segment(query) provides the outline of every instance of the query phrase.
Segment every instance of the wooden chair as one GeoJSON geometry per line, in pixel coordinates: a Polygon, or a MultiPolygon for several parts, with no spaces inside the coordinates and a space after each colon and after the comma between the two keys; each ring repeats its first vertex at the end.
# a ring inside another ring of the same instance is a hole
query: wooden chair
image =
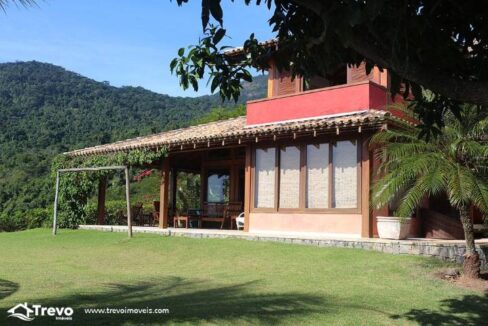
{"type": "Polygon", "coordinates": [[[222,229],[226,221],[228,221],[230,226],[230,229],[234,229],[233,228],[235,224],[237,230],[237,225],[236,220],[242,212],[242,202],[229,202],[225,207],[224,216],[224,220],[222,221],[221,228],[222,229]]]}
{"type": "Polygon", "coordinates": [[[222,224],[225,218],[224,217],[224,212],[225,204],[223,203],[211,203],[205,202],[203,206],[202,213],[201,221],[204,222],[216,222],[221,223],[221,227],[222,229],[222,224]]]}

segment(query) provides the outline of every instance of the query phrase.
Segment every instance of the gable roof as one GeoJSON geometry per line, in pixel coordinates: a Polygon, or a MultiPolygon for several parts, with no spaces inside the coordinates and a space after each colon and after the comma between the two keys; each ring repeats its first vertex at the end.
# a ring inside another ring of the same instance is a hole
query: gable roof
{"type": "Polygon", "coordinates": [[[388,120],[395,119],[389,112],[376,110],[364,110],[340,115],[333,115],[258,125],[246,125],[246,116],[167,131],[155,134],[77,150],[71,151],[63,154],[70,156],[82,156],[121,152],[137,149],[144,149],[168,147],[170,151],[190,146],[194,148],[220,146],[234,142],[239,143],[253,141],[258,137],[272,137],[276,135],[282,136],[287,134],[318,133],[326,131],[332,131],[348,129],[357,129],[360,125],[362,129],[372,128],[376,129],[388,120]]]}
{"type": "Polygon", "coordinates": [[[35,310],[30,309],[27,304],[28,303],[20,303],[8,310],[7,312],[12,314],[16,312],[16,310],[20,309],[24,309],[24,310],[27,314],[35,312],[33,311],[35,310]]]}

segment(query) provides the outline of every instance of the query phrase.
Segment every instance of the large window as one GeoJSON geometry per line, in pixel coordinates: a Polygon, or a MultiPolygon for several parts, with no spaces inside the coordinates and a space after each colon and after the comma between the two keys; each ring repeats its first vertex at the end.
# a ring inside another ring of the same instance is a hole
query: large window
{"type": "Polygon", "coordinates": [[[213,170],[209,171],[207,181],[207,202],[219,203],[228,202],[229,200],[229,190],[230,178],[228,170],[213,170]]]}
{"type": "Polygon", "coordinates": [[[328,208],[329,182],[329,144],[325,143],[326,144],[315,144],[307,145],[307,154],[306,152],[307,161],[306,165],[307,169],[306,190],[306,208],[328,208]]]}
{"type": "Polygon", "coordinates": [[[272,209],[328,210],[332,209],[357,209],[359,204],[358,193],[359,182],[358,159],[358,148],[356,140],[345,140],[332,143],[320,143],[273,147],[256,149],[254,177],[254,207],[272,209]],[[276,204],[276,195],[279,196],[276,204]],[[279,183],[275,184],[278,177],[279,183]]]}
{"type": "Polygon", "coordinates": [[[279,208],[299,208],[300,178],[300,148],[295,146],[287,146],[280,149],[280,187],[279,208]]]}
{"type": "Polygon", "coordinates": [[[255,190],[255,207],[260,208],[275,208],[275,183],[276,179],[275,168],[276,152],[275,148],[269,148],[265,149],[256,149],[255,166],[255,190]]]}

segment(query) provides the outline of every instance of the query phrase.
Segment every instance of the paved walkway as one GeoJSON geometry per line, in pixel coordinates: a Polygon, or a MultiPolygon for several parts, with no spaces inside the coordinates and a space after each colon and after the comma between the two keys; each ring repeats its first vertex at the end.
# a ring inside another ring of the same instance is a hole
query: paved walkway
{"type": "MultiPolygon", "coordinates": [[[[436,239],[414,238],[403,240],[394,240],[374,238],[355,238],[315,234],[309,234],[265,232],[247,232],[234,230],[170,228],[164,229],[156,227],[149,227],[133,226],[133,233],[150,233],[159,234],[165,236],[182,236],[196,238],[235,238],[248,240],[269,241],[326,247],[358,248],[396,254],[409,254],[435,257],[444,260],[462,263],[464,258],[465,248],[464,240],[442,240],[436,239]]],[[[95,225],[80,225],[80,229],[113,232],[127,232],[127,226],[95,225]]],[[[483,269],[488,269],[487,256],[488,258],[488,239],[477,239],[477,249],[480,254],[483,269]]]]}

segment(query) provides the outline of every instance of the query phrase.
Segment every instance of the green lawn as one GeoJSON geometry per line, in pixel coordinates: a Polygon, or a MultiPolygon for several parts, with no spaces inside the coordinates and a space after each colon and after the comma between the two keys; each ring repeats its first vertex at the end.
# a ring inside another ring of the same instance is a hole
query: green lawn
{"type": "MultiPolygon", "coordinates": [[[[6,310],[21,302],[38,303],[44,306],[69,306],[75,309],[72,321],[65,324],[156,324],[160,323],[265,324],[336,324],[340,325],[361,324],[408,324],[413,323],[471,325],[481,324],[488,319],[488,297],[455,286],[432,278],[432,273],[443,266],[440,262],[420,257],[391,255],[352,249],[337,249],[229,239],[197,239],[137,234],[129,241],[124,233],[106,233],[91,231],[62,231],[54,238],[48,230],[40,229],[15,233],[0,233],[0,324],[16,322],[14,318],[7,318],[6,310]],[[171,311],[169,315],[85,315],[82,307],[146,308],[166,308],[171,311]]],[[[31,324],[49,324],[51,317],[37,317],[31,324]]]]}

